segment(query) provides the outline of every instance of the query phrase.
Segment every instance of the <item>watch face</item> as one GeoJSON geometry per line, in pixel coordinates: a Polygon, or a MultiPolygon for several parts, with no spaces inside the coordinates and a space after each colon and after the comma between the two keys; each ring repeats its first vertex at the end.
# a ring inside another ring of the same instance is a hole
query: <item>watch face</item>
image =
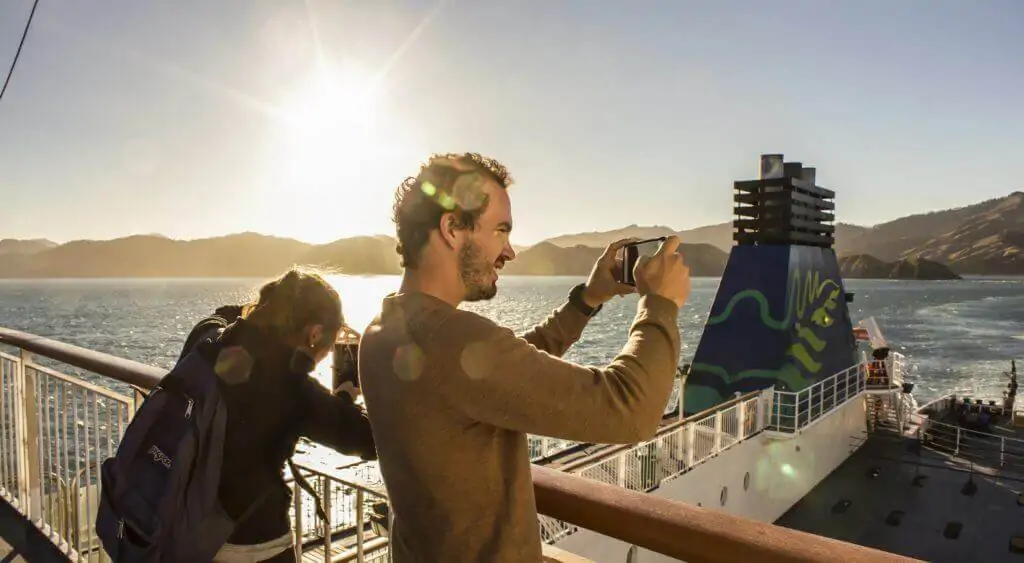
{"type": "Polygon", "coordinates": [[[761,179],[770,179],[783,177],[784,173],[784,158],[782,154],[765,154],[761,156],[761,179]]]}

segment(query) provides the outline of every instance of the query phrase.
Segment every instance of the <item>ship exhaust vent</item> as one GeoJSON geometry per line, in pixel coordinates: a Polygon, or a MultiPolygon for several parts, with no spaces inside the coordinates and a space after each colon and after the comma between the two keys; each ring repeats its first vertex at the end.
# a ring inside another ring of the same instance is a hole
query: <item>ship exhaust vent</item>
{"type": "Polygon", "coordinates": [[[834,192],[816,185],[816,168],[805,167],[799,162],[784,162],[783,154],[765,154],[761,157],[761,171],[759,180],[734,181],[734,240],[740,245],[798,245],[830,248],[834,247],[834,192]]]}

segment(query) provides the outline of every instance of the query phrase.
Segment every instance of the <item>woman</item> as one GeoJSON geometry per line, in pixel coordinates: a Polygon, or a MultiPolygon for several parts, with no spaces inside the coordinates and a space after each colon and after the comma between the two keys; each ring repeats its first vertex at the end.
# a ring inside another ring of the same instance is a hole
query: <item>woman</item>
{"type": "Polygon", "coordinates": [[[219,497],[227,513],[235,520],[257,502],[249,516],[237,523],[237,528],[213,561],[226,563],[263,561],[294,562],[294,542],[288,512],[292,494],[283,477],[283,465],[292,455],[301,436],[361,459],[377,458],[368,418],[347,396],[334,396],[309,374],[326,357],[345,325],[338,294],[320,275],[295,269],[261,287],[257,301],[241,307],[223,307],[194,327],[181,354],[185,354],[212,328],[223,328],[215,370],[224,382],[223,393],[227,408],[227,423],[219,497]]]}

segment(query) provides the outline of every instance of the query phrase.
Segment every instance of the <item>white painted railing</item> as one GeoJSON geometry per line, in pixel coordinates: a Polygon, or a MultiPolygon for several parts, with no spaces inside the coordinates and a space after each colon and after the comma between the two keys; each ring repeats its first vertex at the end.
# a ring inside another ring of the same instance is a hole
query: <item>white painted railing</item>
{"type": "Polygon", "coordinates": [[[944,422],[935,418],[949,415],[957,406],[956,394],[948,394],[925,405],[911,415],[911,421],[917,425],[918,438],[924,445],[950,454],[962,460],[1019,472],[1024,470],[1024,440],[997,434],[975,430],[944,422]]]}
{"type": "Polygon", "coordinates": [[[1024,469],[1024,440],[974,430],[921,417],[914,417],[920,419],[919,436],[923,444],[949,453],[954,456],[973,463],[994,466],[999,468],[1019,470],[1024,469]]]}
{"type": "MultiPolygon", "coordinates": [[[[94,529],[100,491],[99,468],[102,461],[115,454],[123,433],[144,397],[127,385],[117,384],[131,393],[130,397],[38,363],[38,359],[57,366],[61,363],[18,348],[13,354],[0,352],[0,499],[24,514],[73,561],[108,562],[94,529]]],[[[387,553],[387,537],[366,530],[382,530],[383,526],[372,526],[366,514],[367,505],[388,501],[380,492],[372,492],[373,474],[348,474],[297,464],[319,496],[329,520],[324,523],[316,513],[314,500],[291,479],[286,480],[293,488],[293,505],[290,512],[295,530],[301,530],[302,541],[297,548],[324,557],[323,561],[385,561],[387,553]],[[329,550],[323,547],[324,530],[329,530],[329,550]]]]}
{"type": "MultiPolygon", "coordinates": [[[[869,363],[859,363],[797,392],[789,392],[767,388],[736,403],[727,403],[710,413],[688,418],[680,424],[667,427],[653,439],[609,456],[595,455],[595,462],[569,471],[576,475],[633,490],[644,492],[657,488],[663,481],[681,476],[696,466],[726,451],[736,444],[764,430],[787,434],[797,434],[859,396],[868,389],[869,363]]],[[[543,540],[552,544],[578,530],[575,526],[541,515],[540,524],[543,540]]],[[[889,389],[902,387],[904,359],[900,353],[892,353],[888,359],[873,366],[884,367],[889,377],[883,386],[889,389]]]]}
{"type": "Polygon", "coordinates": [[[24,433],[20,426],[24,419],[20,411],[24,401],[21,391],[21,383],[20,364],[18,358],[6,354],[0,353],[0,498],[16,507],[23,506],[27,497],[22,490],[23,482],[18,476],[24,472],[23,461],[20,451],[24,448],[18,439],[24,433]]]}
{"type": "MultiPolygon", "coordinates": [[[[774,393],[770,388],[746,395],[738,401],[728,403],[709,413],[702,413],[665,428],[652,439],[627,448],[608,456],[598,456],[594,461],[568,470],[571,474],[640,492],[648,492],[660,486],[664,481],[678,477],[765,429],[768,423],[774,393]]],[[[577,531],[576,526],[544,516],[540,516],[541,537],[545,542],[553,543],[577,531]]]]}
{"type": "Polygon", "coordinates": [[[866,390],[867,365],[857,364],[799,391],[794,392],[774,390],[774,409],[772,415],[771,431],[787,433],[797,433],[831,413],[866,390]]]}
{"type": "Polygon", "coordinates": [[[340,469],[321,464],[314,467],[297,463],[296,468],[309,483],[317,494],[327,517],[325,522],[316,512],[314,499],[300,487],[294,479],[290,480],[293,487],[293,505],[290,512],[296,530],[301,530],[301,540],[295,544],[296,559],[302,561],[304,552],[307,559],[317,559],[329,563],[333,561],[384,562],[388,560],[388,542],[386,532],[390,525],[386,518],[390,511],[385,509],[379,518],[373,507],[388,504],[388,498],[378,472],[365,466],[353,466],[340,469]]]}

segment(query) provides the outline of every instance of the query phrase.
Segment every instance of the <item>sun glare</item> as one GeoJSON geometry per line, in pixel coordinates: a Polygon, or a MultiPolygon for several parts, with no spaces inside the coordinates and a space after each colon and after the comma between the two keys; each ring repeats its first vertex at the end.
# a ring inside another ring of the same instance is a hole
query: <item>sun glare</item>
{"type": "Polygon", "coordinates": [[[404,176],[411,163],[415,166],[419,153],[408,148],[416,144],[406,127],[397,128],[386,118],[378,104],[382,99],[373,74],[360,71],[358,67],[334,65],[322,60],[282,107],[273,158],[267,165],[272,174],[266,188],[267,201],[287,200],[307,204],[302,213],[280,213],[280,206],[265,208],[277,231],[310,242],[328,242],[344,237],[388,232],[393,228],[389,220],[394,187],[404,176]]]}
{"type": "Polygon", "coordinates": [[[366,160],[373,157],[377,148],[375,104],[372,80],[351,69],[337,69],[321,64],[292,105],[292,110],[287,114],[288,134],[288,167],[290,180],[303,190],[324,188],[328,185],[356,177],[366,160]]]}

